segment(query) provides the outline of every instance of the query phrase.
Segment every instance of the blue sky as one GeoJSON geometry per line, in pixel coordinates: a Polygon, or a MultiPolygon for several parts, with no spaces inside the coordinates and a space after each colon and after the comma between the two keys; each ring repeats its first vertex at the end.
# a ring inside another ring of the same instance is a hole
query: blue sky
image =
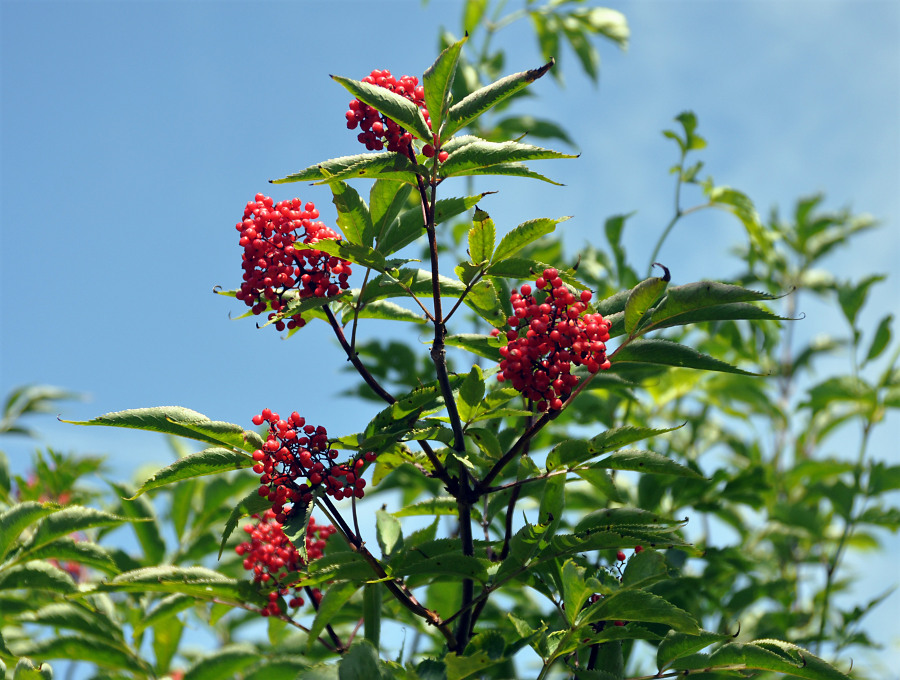
{"type": "MultiPolygon", "coordinates": [[[[433,60],[439,24],[458,32],[460,3],[451,0],[374,2],[58,2],[1,0],[0,13],[2,68],[2,238],[0,254],[0,394],[22,383],[49,383],[90,394],[90,401],[65,405],[64,418],[81,419],[129,407],[179,403],[218,419],[245,424],[263,407],[297,411],[337,431],[353,431],[369,417],[336,395],[350,379],[333,369],[344,361],[323,327],[313,325],[285,344],[273,330],[227,319],[243,310],[231,300],[211,295],[213,285],[237,286],[240,256],[234,224],[255,192],[315,201],[330,224],[334,215],[327,190],[299,185],[272,187],[266,182],[330,157],[362,151],[342,119],[349,97],[327,74],[360,78],[375,67],[417,75],[433,60]]],[[[674,145],[659,134],[682,109],[695,110],[710,147],[700,156],[717,182],[745,190],[763,214],[777,204],[786,214],[798,196],[825,191],[828,206],[872,213],[885,225],[832,258],[833,269],[846,278],[888,272],[862,319],[872,325],[888,310],[900,315],[900,3],[863,1],[646,1],[609,4],[627,14],[633,34],[627,54],[604,42],[599,88],[581,77],[571,52],[560,55],[568,86],[562,90],[548,77],[535,85],[534,115],[558,118],[580,145],[580,159],[545,163],[538,169],[567,184],[563,189],[524,180],[483,184],[502,191],[485,206],[501,229],[536,216],[574,215],[565,225],[570,250],[597,239],[606,216],[637,210],[624,238],[637,263],[646,261],[655,237],[671,216],[674,145]]],[[[735,219],[708,212],[680,224],[661,254],[677,282],[730,276],[735,266],[723,254],[743,236],[735,219]]],[[[149,434],[65,426],[49,418],[39,422],[49,443],[62,449],[107,453],[120,477],[166,455],[162,441],[149,434]]],[[[541,63],[528,25],[515,25],[496,39],[508,52],[507,71],[518,71],[541,63]]],[[[873,622],[873,637],[900,648],[900,625],[886,611],[900,602],[896,594],[873,622]]],[[[838,321],[804,298],[804,334],[832,331],[838,321]]],[[[866,567],[895,580],[900,541],[892,537],[889,554],[866,567]]],[[[896,419],[881,434],[882,456],[898,461],[896,419]]],[[[10,440],[2,445],[20,471],[32,443],[10,440]]],[[[884,652],[885,666],[897,668],[900,654],[884,652]]]]}

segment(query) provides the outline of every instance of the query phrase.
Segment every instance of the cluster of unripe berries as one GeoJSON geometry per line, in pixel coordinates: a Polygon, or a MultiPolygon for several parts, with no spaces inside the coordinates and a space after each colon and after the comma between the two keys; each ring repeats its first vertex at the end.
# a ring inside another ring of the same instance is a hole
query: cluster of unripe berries
{"type": "Polygon", "coordinates": [[[571,372],[573,366],[584,366],[591,374],[610,368],[605,342],[609,340],[609,323],[599,314],[585,313],[591,297],[590,291],[584,290],[577,296],[568,289],[555,268],[548,268],[535,280],[536,291],[527,283],[510,295],[514,315],[508,318],[509,329],[504,336],[508,344],[500,348],[501,360],[498,381],[507,381],[524,396],[533,401],[539,410],[560,410],[580,379],[571,372]]]}
{"type": "MultiPolygon", "coordinates": [[[[274,203],[273,199],[260,193],[246,205],[242,221],[235,226],[240,233],[240,244],[243,248],[243,281],[235,297],[250,307],[255,315],[270,309],[269,319],[274,319],[289,301],[288,292],[294,290],[300,298],[332,296],[349,287],[348,278],[351,273],[351,263],[318,250],[296,250],[294,243],[313,244],[325,239],[340,240],[341,236],[317,219],[320,214],[312,202],[303,203],[297,198],[274,203]]],[[[306,323],[300,314],[295,314],[286,321],[279,319],[275,324],[278,331],[302,327],[306,323]]]]}
{"type": "MultiPolygon", "coordinates": [[[[348,129],[360,128],[357,138],[370,151],[388,150],[406,154],[414,137],[394,121],[358,99],[354,99],[349,104],[348,110],[345,115],[348,129]]],[[[387,89],[413,102],[422,112],[427,124],[431,127],[431,122],[424,98],[424,88],[419,85],[416,77],[405,75],[398,79],[387,70],[376,70],[361,81],[387,89]]],[[[435,156],[435,146],[427,143],[423,149],[423,154],[429,158],[435,156]]],[[[438,162],[444,162],[448,156],[447,152],[441,150],[438,154],[438,162]]]]}
{"type": "MultiPolygon", "coordinates": [[[[235,549],[236,553],[243,558],[243,568],[253,573],[253,582],[272,588],[268,595],[268,602],[260,611],[262,616],[280,615],[279,597],[284,597],[288,606],[292,609],[302,606],[304,601],[300,596],[301,588],[292,586],[290,579],[305,565],[299,553],[284,532],[274,510],[267,510],[262,516],[252,515],[259,522],[242,527],[249,535],[249,540],[241,543],[235,549]]],[[[308,562],[322,557],[326,541],[337,530],[331,525],[317,525],[311,517],[305,538],[308,562]]],[[[322,597],[318,590],[312,590],[313,598],[322,597]]]]}
{"type": "Polygon", "coordinates": [[[272,504],[275,519],[282,523],[298,508],[305,507],[312,499],[313,493],[320,488],[336,500],[352,497],[363,498],[366,482],[362,475],[364,465],[375,460],[375,454],[370,452],[343,463],[335,463],[339,451],[330,448],[325,427],[306,424],[306,420],[294,411],[285,421],[269,409],[264,409],[251,420],[257,427],[267,422],[269,426],[268,437],[262,448],[253,453],[254,465],[253,470],[260,475],[259,495],[267,498],[272,504]]]}

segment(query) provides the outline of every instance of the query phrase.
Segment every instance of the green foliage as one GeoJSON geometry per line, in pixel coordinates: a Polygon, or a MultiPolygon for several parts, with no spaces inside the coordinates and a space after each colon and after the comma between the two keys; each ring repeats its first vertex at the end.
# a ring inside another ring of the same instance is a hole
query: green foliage
{"type": "MultiPolygon", "coordinates": [[[[575,2],[531,3],[508,15],[487,0],[469,0],[464,7],[465,39],[443,38],[443,52],[423,75],[432,128],[412,101],[375,85],[333,75],[334,81],[420,139],[410,151],[358,154],[319,162],[278,182],[307,181],[329,185],[343,238],[295,246],[355,263],[364,272],[361,286],[332,297],[289,297],[269,324],[300,312],[329,324],[361,382],[351,393],[381,403],[361,432],[332,434],[325,449],[351,453],[354,475],[367,475],[366,494],[383,503],[361,526],[356,498],[341,500],[314,488],[278,527],[301,556],[277,585],[244,575],[256,560],[235,530],[248,515],[261,522],[276,495],[259,476],[265,441],[259,433],[176,406],[114,412],[74,424],[138,429],[194,440],[207,447],[193,453],[175,447],[175,460],[138,484],[109,483],[101,493],[82,483],[101,470],[100,461],[48,452],[36,455],[33,478],[12,477],[0,457],[0,669],[17,677],[51,677],[43,659],[89,662],[96,678],[405,678],[412,680],[522,677],[524,655],[539,659],[536,678],[567,677],[602,680],[649,677],[642,669],[655,662],[658,677],[723,677],[772,674],[816,680],[848,678],[845,650],[871,646],[861,621],[883,598],[845,608],[835,598],[849,587],[843,564],[855,546],[876,546],[883,531],[900,529],[900,510],[890,504],[900,473],[870,451],[871,434],[900,403],[900,379],[889,314],[873,329],[859,327],[860,313],[879,274],[855,282],[814,275],[824,256],[874,224],[870,218],[820,212],[821,197],[799,200],[791,221],[761,219],[745,193],[698,177],[703,165],[692,156],[707,146],[690,111],[675,117],[680,129],[663,133],[677,145],[675,213],[657,242],[649,265],[679,221],[697,211],[713,207],[732,213],[747,232],[734,282],[698,282],[669,287],[669,271],[642,279],[621,242],[628,216],[612,216],[605,224],[606,245],[585,247],[577,268],[563,267],[557,227],[568,218],[535,218],[508,230],[477,205],[487,193],[437,198],[450,178],[494,175],[549,180],[524,163],[574,156],[522,142],[519,133],[569,142],[559,124],[504,113],[553,67],[561,43],[569,44],[583,70],[596,81],[600,57],[590,37],[600,35],[624,47],[629,33],[620,13],[575,2]],[[511,315],[510,290],[554,267],[570,293],[593,292],[590,312],[604,315],[615,343],[609,372],[574,366],[577,386],[552,409],[496,378],[511,315]],[[501,78],[504,57],[488,45],[496,29],[521,17],[530,20],[547,64],[501,78]],[[849,339],[799,343],[794,336],[799,296],[813,295],[830,304],[848,326],[849,339]],[[432,332],[428,354],[407,339],[362,338],[369,319],[414,323],[432,332]],[[320,557],[305,541],[316,514],[336,529],[320,557]],[[846,349],[850,370],[821,377],[815,370],[821,354],[846,349]],[[860,430],[855,456],[833,456],[838,429],[852,423],[860,430]],[[212,631],[217,646],[199,655],[186,640],[193,627],[212,631]],[[408,649],[397,650],[382,632],[386,623],[411,631],[408,649]],[[395,255],[419,240],[425,244],[426,267],[395,255]],[[679,190],[695,184],[706,202],[683,209],[679,190]],[[735,531],[736,545],[721,548],[712,523],[735,531]],[[305,593],[309,609],[293,614],[288,587],[305,593]],[[374,179],[367,201],[349,181],[374,179]],[[116,532],[127,524],[134,544],[125,551],[116,532]],[[450,257],[456,278],[438,273],[450,257]],[[448,156],[424,155],[425,142],[448,156]],[[268,612],[264,635],[257,613],[268,612]]],[[[0,433],[28,434],[19,421],[69,393],[39,387],[21,388],[8,397],[0,433]]]]}

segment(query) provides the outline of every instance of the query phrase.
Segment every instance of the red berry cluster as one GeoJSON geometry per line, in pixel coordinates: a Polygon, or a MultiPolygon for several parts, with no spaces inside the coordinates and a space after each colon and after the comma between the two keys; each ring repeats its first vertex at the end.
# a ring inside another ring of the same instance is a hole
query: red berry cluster
{"type": "MultiPolygon", "coordinates": [[[[313,244],[324,239],[340,240],[341,236],[320,221],[315,221],[320,215],[312,201],[303,205],[298,198],[274,203],[273,199],[260,193],[246,205],[242,222],[235,226],[240,233],[240,244],[243,248],[243,282],[235,295],[258,315],[271,306],[270,320],[287,305],[287,292],[295,288],[300,298],[332,296],[349,287],[348,278],[351,273],[351,263],[318,250],[296,250],[294,243],[313,244]]],[[[278,331],[302,327],[306,323],[300,314],[294,314],[286,324],[281,319],[275,324],[278,331]]]]}
{"type": "MultiPolygon", "coordinates": [[[[355,129],[358,125],[361,130],[357,138],[369,151],[386,149],[390,151],[405,153],[412,143],[413,135],[399,126],[396,122],[380,113],[374,108],[354,98],[351,102],[345,115],[348,129],[355,129]]],[[[389,90],[411,101],[420,108],[430,128],[431,123],[429,114],[425,104],[423,87],[418,85],[418,79],[412,76],[402,76],[399,80],[392,76],[389,70],[376,70],[369,75],[363,78],[362,82],[369,83],[389,90]]],[[[423,154],[429,158],[435,156],[435,146],[427,143],[423,149],[423,154]]],[[[447,152],[441,150],[438,154],[438,160],[443,163],[448,156],[447,152]]]]}
{"type": "MultiPolygon", "coordinates": [[[[254,582],[272,586],[273,590],[268,595],[269,602],[260,612],[263,616],[278,615],[281,611],[278,604],[279,596],[289,596],[292,586],[288,581],[290,574],[299,571],[304,565],[297,550],[285,534],[274,510],[267,510],[262,517],[253,514],[258,523],[245,525],[244,529],[249,535],[250,540],[237,545],[235,550],[238,555],[244,557],[243,566],[245,570],[253,572],[254,582]]],[[[311,517],[306,536],[307,557],[309,562],[322,557],[326,541],[337,530],[331,525],[317,525],[311,517]]],[[[286,602],[290,608],[296,608],[305,603],[300,596],[301,588],[293,587],[293,596],[286,602]]],[[[318,591],[313,591],[313,596],[317,595],[318,591]]]]}
{"type": "Polygon", "coordinates": [[[516,390],[535,402],[539,410],[560,410],[579,380],[571,371],[572,366],[584,366],[592,373],[610,368],[605,343],[609,338],[609,323],[599,314],[585,313],[591,295],[590,291],[584,290],[577,297],[565,286],[556,269],[548,267],[534,283],[541,293],[533,294],[531,285],[525,284],[517,291],[513,291],[510,298],[514,312],[507,322],[511,328],[506,333],[507,344],[500,348],[501,360],[498,381],[509,381],[516,390]]]}
{"type": "Polygon", "coordinates": [[[270,433],[263,447],[252,454],[256,463],[252,469],[261,475],[259,493],[273,503],[272,509],[278,522],[284,522],[298,506],[303,507],[311,500],[313,492],[320,487],[336,500],[352,497],[363,498],[366,482],[361,475],[365,463],[375,461],[375,454],[370,452],[344,463],[334,463],[339,451],[329,448],[326,428],[306,424],[306,420],[294,411],[286,421],[269,409],[263,409],[262,413],[253,417],[252,422],[258,426],[268,421],[270,433]]]}

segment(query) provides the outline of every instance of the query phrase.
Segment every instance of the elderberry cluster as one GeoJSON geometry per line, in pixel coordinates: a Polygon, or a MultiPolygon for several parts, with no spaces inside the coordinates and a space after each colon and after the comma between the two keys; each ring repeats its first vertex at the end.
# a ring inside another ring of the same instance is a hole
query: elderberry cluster
{"type": "Polygon", "coordinates": [[[251,418],[255,425],[269,424],[269,435],[263,447],[253,453],[254,471],[261,475],[259,493],[270,501],[277,520],[282,523],[299,507],[304,507],[312,498],[314,492],[320,488],[336,500],[352,497],[363,498],[366,482],[361,475],[366,462],[375,461],[375,454],[370,452],[343,463],[334,463],[339,451],[329,448],[326,428],[307,424],[304,418],[294,411],[285,421],[269,409],[263,409],[262,413],[251,418]]]}
{"type": "Polygon", "coordinates": [[[609,338],[609,323],[599,314],[585,313],[592,293],[583,290],[577,298],[565,285],[556,269],[548,267],[536,281],[536,292],[527,283],[511,294],[510,298],[514,312],[508,320],[509,329],[506,333],[507,344],[500,348],[501,360],[498,381],[509,381],[516,390],[535,402],[539,410],[559,410],[580,379],[571,372],[573,366],[585,366],[591,374],[609,368],[605,343],[609,338]]]}
{"type": "MultiPolygon", "coordinates": [[[[288,579],[292,573],[298,572],[304,565],[299,553],[284,532],[274,510],[267,510],[262,517],[253,514],[254,519],[258,520],[256,524],[248,524],[243,527],[250,539],[237,545],[234,551],[243,558],[243,568],[253,573],[253,582],[274,587],[268,595],[268,603],[260,612],[263,617],[281,613],[278,602],[280,596],[288,597],[293,589],[293,596],[286,602],[291,609],[304,605],[304,600],[300,596],[301,588],[292,586],[288,579]]],[[[332,525],[317,525],[311,517],[305,536],[308,562],[322,557],[327,538],[337,531],[332,525]]],[[[313,598],[322,596],[318,590],[312,590],[313,598]]]]}
{"type": "MultiPolygon", "coordinates": [[[[410,146],[414,137],[411,133],[405,130],[394,121],[358,99],[354,99],[349,104],[349,108],[345,115],[348,129],[354,129],[359,125],[360,132],[356,138],[371,151],[385,149],[405,154],[410,146]]],[[[417,77],[405,75],[398,79],[391,75],[390,70],[376,70],[375,69],[361,81],[387,89],[411,101],[419,107],[430,128],[431,122],[424,98],[424,88],[419,86],[417,77]]],[[[426,144],[423,149],[423,154],[429,158],[435,156],[435,147],[431,144],[426,144]]],[[[448,156],[447,152],[439,151],[437,160],[444,162],[448,156]]]]}
{"type": "MultiPolygon", "coordinates": [[[[348,278],[351,273],[351,263],[318,250],[296,250],[294,243],[313,244],[325,239],[341,240],[341,236],[317,219],[320,214],[311,201],[303,205],[298,198],[274,203],[273,199],[260,193],[245,207],[243,220],[235,226],[240,233],[240,244],[243,248],[243,281],[235,297],[243,301],[257,315],[271,307],[270,319],[275,318],[290,299],[288,292],[295,290],[299,298],[332,296],[349,287],[348,278]]],[[[302,327],[306,322],[298,312],[286,322],[279,319],[275,324],[278,331],[302,327]]]]}

